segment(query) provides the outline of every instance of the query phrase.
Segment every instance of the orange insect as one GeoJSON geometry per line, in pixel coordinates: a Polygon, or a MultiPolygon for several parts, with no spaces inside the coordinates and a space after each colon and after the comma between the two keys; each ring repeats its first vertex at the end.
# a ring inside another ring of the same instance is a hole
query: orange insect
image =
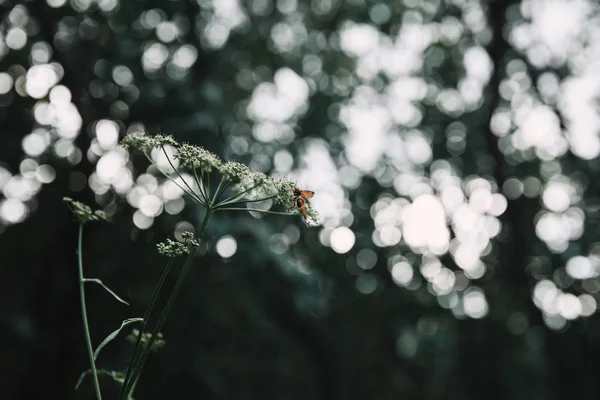
{"type": "Polygon", "coordinates": [[[312,191],[308,190],[302,190],[296,187],[293,190],[294,198],[294,202],[295,202],[297,206],[301,211],[304,218],[305,219],[307,218],[307,214],[306,210],[305,205],[307,201],[307,198],[311,198],[316,194],[312,191]]]}

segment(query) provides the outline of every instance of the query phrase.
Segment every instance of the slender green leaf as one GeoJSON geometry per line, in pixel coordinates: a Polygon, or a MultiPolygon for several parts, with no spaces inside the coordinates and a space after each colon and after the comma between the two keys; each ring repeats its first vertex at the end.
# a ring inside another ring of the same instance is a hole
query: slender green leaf
{"type": "MultiPolygon", "coordinates": [[[[96,372],[100,375],[105,375],[109,376],[115,381],[122,384],[124,380],[124,373],[120,371],[111,371],[103,369],[101,369],[96,372]]],[[[79,377],[75,386],[75,390],[77,390],[86,376],[92,373],[92,369],[87,369],[89,370],[84,371],[79,377]]]]}
{"type": "Polygon", "coordinates": [[[92,279],[87,278],[83,280],[85,281],[83,282],[92,282],[96,283],[100,285],[105,289],[118,301],[127,305],[129,305],[130,304],[121,298],[104,284],[100,279],[96,279],[92,278],[92,279]]]}
{"type": "Polygon", "coordinates": [[[94,353],[94,360],[96,360],[102,348],[116,337],[120,332],[123,328],[130,324],[143,321],[143,318],[130,318],[123,321],[121,327],[116,330],[106,337],[103,342],[99,345],[94,353]]]}

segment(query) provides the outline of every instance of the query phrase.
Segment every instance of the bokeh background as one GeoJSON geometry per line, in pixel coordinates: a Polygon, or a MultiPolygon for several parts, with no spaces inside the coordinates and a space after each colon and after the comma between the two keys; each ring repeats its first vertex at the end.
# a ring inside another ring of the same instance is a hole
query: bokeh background
{"type": "MultiPolygon", "coordinates": [[[[66,195],[105,210],[112,222],[86,227],[84,249],[86,275],[100,279],[132,304],[127,308],[93,285],[87,289],[93,340],[97,344],[125,318],[141,316],[166,260],[155,253],[155,244],[197,224],[203,210],[185,201],[138,156],[116,145],[128,131],[165,132],[266,173],[288,175],[317,193],[311,203],[323,217],[321,227],[307,229],[299,218],[223,213],[212,217],[205,242],[164,330],[167,346],[150,358],[135,397],[139,399],[193,398],[220,399],[591,399],[600,396],[600,325],[596,313],[600,292],[600,6],[593,0],[486,1],[482,0],[45,0],[0,2],[0,399],[93,399],[89,380],[75,393],[76,377],[88,367],[79,309],[75,251],[77,223],[61,200],[66,195]]],[[[99,367],[123,371],[133,346],[122,337],[104,348],[99,367]]],[[[106,399],[115,397],[116,383],[102,377],[106,399]]]]}

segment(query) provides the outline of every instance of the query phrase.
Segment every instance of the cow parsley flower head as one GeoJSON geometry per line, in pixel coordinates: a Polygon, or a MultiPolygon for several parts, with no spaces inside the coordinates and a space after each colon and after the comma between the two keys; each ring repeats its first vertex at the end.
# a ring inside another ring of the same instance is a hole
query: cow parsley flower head
{"type": "Polygon", "coordinates": [[[175,257],[191,253],[199,244],[195,237],[193,233],[189,232],[182,233],[183,242],[174,241],[170,239],[166,239],[166,241],[161,243],[157,243],[157,249],[160,254],[170,257],[175,257]]]}
{"type": "Polygon", "coordinates": [[[148,135],[143,132],[133,132],[124,137],[121,141],[120,145],[127,149],[135,149],[145,153],[157,147],[161,147],[168,145],[176,147],[179,145],[172,135],[159,134],[155,135],[148,135]]]}
{"type": "Polygon", "coordinates": [[[64,197],[63,200],[69,207],[73,213],[78,219],[82,223],[90,222],[94,221],[107,220],[106,216],[104,212],[100,210],[93,210],[88,206],[78,201],[76,201],[68,197],[64,197]]]}
{"type": "Polygon", "coordinates": [[[251,175],[251,171],[246,165],[236,162],[226,162],[220,166],[219,171],[223,178],[228,181],[236,183],[242,181],[246,177],[251,175]]]}
{"type": "MultiPolygon", "coordinates": [[[[160,331],[157,336],[150,349],[152,351],[156,351],[163,347],[166,343],[165,338],[164,340],[163,335],[160,331]]],[[[150,342],[152,334],[151,332],[146,332],[141,335],[140,341],[142,346],[147,348],[150,342]]],[[[132,343],[136,343],[137,339],[140,334],[140,330],[134,328],[131,333],[127,336],[127,340],[132,343]]]]}
{"type": "Polygon", "coordinates": [[[158,134],[154,136],[153,137],[155,147],[162,147],[166,145],[169,145],[175,147],[179,146],[179,144],[174,138],[172,135],[158,134]]]}
{"type": "Polygon", "coordinates": [[[276,198],[277,202],[281,204],[289,211],[295,210],[296,206],[294,199],[294,189],[297,185],[295,182],[286,177],[276,177],[271,179],[276,190],[276,198]]]}
{"type": "Polygon", "coordinates": [[[175,150],[175,157],[186,167],[194,170],[199,168],[205,172],[210,172],[214,170],[219,170],[223,164],[219,157],[213,153],[199,146],[188,144],[182,144],[175,150]]]}
{"type": "Polygon", "coordinates": [[[122,139],[120,144],[126,149],[135,149],[143,152],[147,152],[155,147],[155,141],[153,137],[145,134],[144,132],[134,132],[129,134],[122,139]]]}

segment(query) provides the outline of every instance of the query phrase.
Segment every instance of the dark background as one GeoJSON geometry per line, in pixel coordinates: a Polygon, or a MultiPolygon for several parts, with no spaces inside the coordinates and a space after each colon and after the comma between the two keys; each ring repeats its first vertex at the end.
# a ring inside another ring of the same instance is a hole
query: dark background
{"type": "MultiPolygon", "coordinates": [[[[139,229],[132,218],[135,209],[111,187],[100,194],[87,184],[99,158],[91,153],[99,120],[116,121],[121,137],[129,131],[165,132],[267,173],[274,172],[273,159],[282,148],[294,156],[294,170],[304,168],[301,156],[315,139],[323,140],[336,167],[354,165],[345,148],[347,129],[338,114],[360,84],[383,94],[394,79],[382,71],[365,80],[357,71],[357,58],[344,52],[336,38],[345,21],[369,24],[393,41],[405,23],[439,24],[453,16],[462,28],[456,41],[434,41],[423,48],[421,66],[406,74],[441,88],[457,88],[466,73],[462,55],[475,44],[486,49],[494,68],[475,107],[448,113],[439,102],[413,101],[423,118],[415,125],[394,124],[401,137],[412,127],[429,132],[433,160],[447,160],[456,166],[458,179],[481,175],[508,197],[508,208],[498,217],[503,227],[482,259],[487,272],[467,285],[483,291],[490,310],[480,319],[441,307],[435,291],[420,274],[421,250],[404,243],[380,248],[370,240],[375,227],[371,207],[382,195],[407,198],[381,176],[404,172],[381,154],[374,170],[355,169],[361,184],[343,187],[341,206],[320,202],[316,176],[302,175],[306,185],[318,192],[314,202],[329,229],[346,224],[356,235],[356,245],[344,255],[321,243],[322,228],[306,229],[299,218],[270,217],[257,219],[245,213],[216,215],[209,223],[203,257],[198,257],[164,330],[167,346],[150,358],[137,389],[135,399],[191,398],[218,399],[530,399],[597,398],[600,379],[600,326],[596,314],[567,320],[557,310],[541,309],[532,301],[537,282],[550,280],[563,292],[598,297],[597,272],[582,280],[568,276],[564,265],[575,255],[589,256],[598,251],[598,157],[585,157],[570,147],[574,120],[566,114],[568,98],[548,97],[544,79],[552,78],[560,85],[581,73],[576,56],[595,51],[593,36],[598,37],[598,7],[581,1],[565,8],[590,7],[574,26],[579,34],[554,49],[527,49],[512,40],[515,30],[543,17],[547,3],[531,8],[532,2],[330,0],[326,1],[242,0],[61,2],[0,0],[0,69],[12,83],[0,96],[0,166],[14,177],[31,177],[26,158],[53,168],[57,177],[22,199],[29,211],[25,220],[11,224],[9,207],[0,212],[0,399],[92,399],[91,381],[86,380],[76,393],[73,388],[80,373],[88,368],[79,305],[75,254],[77,223],[60,199],[67,195],[108,211],[111,222],[86,226],[84,248],[86,276],[99,278],[133,305],[123,307],[95,285],[87,289],[92,336],[96,345],[126,318],[141,316],[165,261],[153,250],[182,220],[197,224],[203,210],[191,204],[175,216],[163,212],[148,229],[139,229]],[[275,71],[286,67],[317,83],[325,75],[330,80],[314,87],[304,109],[284,122],[292,128],[293,139],[260,140],[251,132],[254,122],[245,109],[256,85],[274,80],[275,71]],[[567,150],[549,155],[531,148],[507,151],[506,139],[518,134],[514,119],[501,140],[491,127],[492,116],[501,110],[513,118],[528,101],[546,106],[557,118],[567,150]],[[539,192],[558,176],[575,188],[569,210],[583,216],[582,233],[553,246],[541,240],[539,220],[547,208],[539,192]],[[50,95],[32,96],[26,85],[32,65],[53,63],[80,120],[40,118],[40,107],[50,95]],[[169,52],[164,64],[151,72],[141,60],[149,45],[162,43],[148,16],[177,23],[179,35],[163,46],[169,52]],[[208,31],[212,22],[226,27],[233,10],[220,17],[213,3],[238,4],[245,19],[230,32],[226,41],[211,45],[208,31]],[[414,268],[415,284],[405,288],[394,283],[387,262],[395,254],[403,254],[414,268]],[[290,37],[299,44],[282,53],[274,43],[271,34],[282,21],[299,28],[290,37]],[[184,44],[197,50],[197,60],[188,68],[169,65],[174,52],[184,44]],[[23,139],[36,130],[44,132],[49,144],[40,154],[28,154],[23,139]],[[224,260],[214,248],[222,235],[233,235],[238,245],[235,256],[224,260]],[[282,251],[273,252],[273,234],[299,231],[299,240],[282,251]],[[458,146],[449,144],[447,126],[458,121],[467,129],[458,146]],[[72,130],[75,149],[65,158],[54,144],[72,130]],[[361,268],[360,250],[371,249],[377,255],[373,269],[361,268]],[[128,83],[115,82],[114,67],[127,66],[132,78],[128,83]],[[307,76],[306,55],[316,55],[323,66],[307,76]],[[329,208],[346,209],[353,217],[335,221],[329,208]],[[366,290],[364,284],[376,282],[375,290],[366,290]],[[513,195],[520,184],[526,195],[513,195]]],[[[123,371],[132,347],[122,336],[104,349],[98,367],[123,371]]],[[[439,256],[443,266],[464,277],[451,252],[439,256]]],[[[133,155],[128,166],[135,176],[145,172],[146,161],[133,155]]],[[[115,398],[116,383],[101,377],[105,398],[115,398]]],[[[0,178],[0,201],[16,196],[0,178]]],[[[598,117],[597,93],[586,113],[598,117]]],[[[431,178],[428,161],[420,170],[427,181],[431,178]]],[[[556,28],[573,21],[556,17],[556,28]]],[[[455,287],[456,299],[469,291],[455,287]]],[[[535,43],[535,27],[528,32],[535,43]]]]}

